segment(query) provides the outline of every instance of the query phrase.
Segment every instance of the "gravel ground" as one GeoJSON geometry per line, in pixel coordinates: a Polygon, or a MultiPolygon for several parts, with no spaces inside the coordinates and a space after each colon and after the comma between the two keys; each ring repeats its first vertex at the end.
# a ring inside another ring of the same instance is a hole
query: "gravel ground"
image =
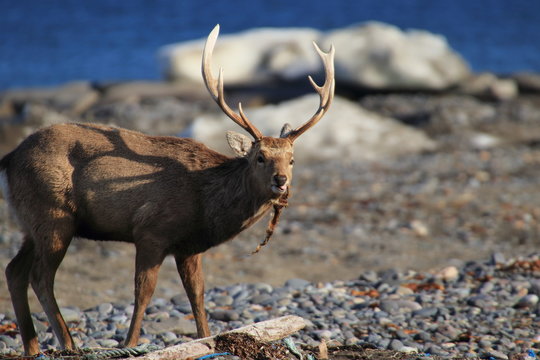
{"type": "MultiPolygon", "coordinates": [[[[308,328],[297,336],[296,341],[314,345],[325,339],[342,344],[373,344],[379,348],[445,355],[482,356],[499,358],[537,348],[538,332],[539,259],[534,255],[540,239],[540,190],[539,103],[537,98],[497,104],[467,98],[400,95],[365,97],[360,103],[366,107],[422,128],[442,145],[438,151],[369,163],[356,162],[352,159],[318,164],[297,164],[290,206],[284,211],[274,239],[255,256],[249,255],[264,236],[265,221],[240,235],[238,239],[208,252],[205,258],[207,302],[213,332],[285,314],[298,314],[310,322],[308,328]],[[500,140],[494,147],[479,147],[470,135],[488,131],[500,140]]],[[[125,336],[132,307],[134,254],[132,247],[126,244],[94,242],[76,239],[73,243],[57,275],[56,288],[57,298],[81,346],[116,346],[125,336]]],[[[185,341],[193,336],[194,328],[174,264],[169,258],[163,266],[153,303],[147,312],[143,341],[164,345],[185,341]]],[[[14,320],[5,280],[0,277],[0,354],[21,352],[20,339],[11,327],[14,320]]],[[[20,235],[8,217],[5,203],[0,201],[0,267],[5,267],[20,245],[20,235]]],[[[31,305],[44,347],[57,347],[35,298],[31,293],[31,305]]]]}
{"type": "MultiPolygon", "coordinates": [[[[266,283],[240,284],[212,288],[206,293],[212,333],[216,333],[279,316],[293,314],[303,317],[309,323],[306,329],[293,336],[295,343],[316,347],[322,340],[332,345],[373,345],[380,349],[443,356],[477,357],[503,359],[540,350],[540,311],[539,307],[540,281],[540,259],[538,255],[508,260],[498,252],[487,262],[470,261],[460,267],[448,266],[437,272],[398,271],[393,269],[381,272],[367,271],[354,280],[313,283],[302,279],[290,279],[282,286],[275,287],[266,283]]],[[[75,307],[63,308],[63,312],[80,347],[116,347],[126,336],[133,307],[129,302],[101,303],[83,311],[75,307]]],[[[190,313],[189,301],[182,294],[169,299],[155,298],[147,310],[141,342],[164,346],[190,341],[196,331],[190,313]]],[[[0,351],[5,354],[21,352],[21,342],[13,336],[13,319],[8,315],[0,315],[0,328],[6,329],[0,337],[0,351]]],[[[44,313],[35,313],[34,320],[40,332],[39,338],[44,347],[57,348],[58,343],[47,324],[44,313]]]]}

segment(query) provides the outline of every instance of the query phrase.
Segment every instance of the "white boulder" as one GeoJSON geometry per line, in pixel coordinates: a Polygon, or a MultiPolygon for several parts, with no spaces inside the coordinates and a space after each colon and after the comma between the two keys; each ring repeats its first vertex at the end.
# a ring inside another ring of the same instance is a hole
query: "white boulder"
{"type": "MultiPolygon", "coordinates": [[[[305,162],[312,161],[337,160],[343,161],[354,160],[377,160],[400,155],[435,149],[435,143],[422,132],[393,120],[368,111],[355,103],[336,96],[330,109],[323,119],[295,141],[295,158],[305,162]]],[[[319,95],[312,94],[276,105],[269,105],[259,108],[244,109],[250,121],[266,136],[277,136],[284,123],[288,122],[295,128],[308,120],[319,106],[319,95]]],[[[225,130],[243,131],[226,116],[213,114],[198,117],[192,125],[189,135],[216,150],[232,155],[225,140],[225,130]]]]}
{"type": "MultiPolygon", "coordinates": [[[[322,64],[311,44],[315,40],[326,52],[333,43],[337,49],[335,62],[337,83],[377,89],[416,89],[439,90],[455,85],[470,74],[470,69],[461,56],[451,49],[443,36],[419,30],[403,31],[394,26],[375,22],[370,22],[324,33],[308,28],[266,28],[249,30],[238,34],[223,35],[218,39],[214,52],[214,71],[217,75],[219,65],[224,68],[225,85],[246,85],[278,79],[294,80],[322,72],[322,64]]],[[[158,52],[163,74],[170,80],[187,80],[201,84],[201,57],[205,39],[165,46],[158,52]]]]}
{"type": "MultiPolygon", "coordinates": [[[[271,28],[260,28],[232,35],[220,35],[213,53],[213,69],[216,77],[220,66],[224,69],[225,85],[250,84],[277,78],[292,80],[302,77],[307,73],[316,72],[320,67],[320,61],[311,44],[320,37],[320,32],[316,30],[307,28],[289,28],[285,29],[271,28]]],[[[164,46],[160,49],[158,56],[163,73],[169,80],[187,80],[201,84],[201,60],[205,39],[164,46]]]]}
{"type": "Polygon", "coordinates": [[[443,36],[420,30],[413,30],[401,31],[398,27],[376,22],[369,23],[332,31],[325,36],[322,42],[325,45],[334,44],[336,48],[336,81],[377,89],[423,89],[438,90],[446,88],[455,84],[470,74],[469,68],[461,56],[451,49],[443,36]]]}

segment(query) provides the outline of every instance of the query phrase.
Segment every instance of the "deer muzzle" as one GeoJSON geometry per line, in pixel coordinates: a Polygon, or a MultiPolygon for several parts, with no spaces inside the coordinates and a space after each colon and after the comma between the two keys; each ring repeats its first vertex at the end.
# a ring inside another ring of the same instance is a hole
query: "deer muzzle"
{"type": "Polygon", "coordinates": [[[278,194],[280,195],[286,192],[288,187],[287,182],[287,176],[281,175],[275,175],[273,178],[272,184],[271,188],[274,194],[278,194]]]}

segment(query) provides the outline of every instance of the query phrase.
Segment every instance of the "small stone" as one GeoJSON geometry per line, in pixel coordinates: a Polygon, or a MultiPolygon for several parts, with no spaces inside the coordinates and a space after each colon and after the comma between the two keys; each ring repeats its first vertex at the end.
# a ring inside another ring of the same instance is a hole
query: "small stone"
{"type": "Polygon", "coordinates": [[[119,342],[113,339],[103,339],[97,341],[100,346],[107,348],[116,348],[119,344],[119,342]]]}
{"type": "Polygon", "coordinates": [[[411,288],[403,286],[398,286],[395,292],[395,294],[402,296],[410,295],[414,294],[414,292],[411,288]]]}
{"type": "Polygon", "coordinates": [[[160,311],[149,315],[147,315],[147,318],[152,320],[155,321],[160,321],[168,319],[171,317],[169,312],[164,311],[160,311]]]}
{"type": "Polygon", "coordinates": [[[73,308],[61,308],[60,310],[65,321],[68,322],[79,322],[81,319],[81,312],[79,309],[73,308]]]}
{"type": "Polygon", "coordinates": [[[430,232],[429,229],[426,224],[419,220],[415,220],[411,221],[410,226],[416,236],[424,238],[425,237],[429,236],[430,232]]]}
{"type": "Polygon", "coordinates": [[[327,340],[332,338],[332,331],[328,330],[317,330],[313,332],[317,335],[320,340],[326,339],[327,340]]]}
{"type": "Polygon", "coordinates": [[[174,304],[174,308],[179,311],[185,314],[191,313],[192,311],[191,305],[189,301],[185,296],[181,295],[174,296],[176,297],[171,298],[171,302],[174,304]]]}
{"type": "Polygon", "coordinates": [[[270,284],[259,282],[260,283],[255,283],[251,285],[253,288],[261,293],[272,293],[273,289],[273,288],[270,284]]]}
{"type": "Polygon", "coordinates": [[[196,327],[194,322],[190,320],[179,318],[171,318],[160,321],[148,321],[143,323],[144,328],[148,334],[161,334],[167,332],[172,332],[176,334],[183,335],[191,335],[196,333],[196,327]]]}
{"type": "Polygon", "coordinates": [[[421,309],[422,307],[420,304],[414,301],[397,299],[399,300],[384,300],[380,302],[380,308],[384,311],[392,314],[409,312],[421,309]]]}
{"type": "Polygon", "coordinates": [[[303,279],[294,278],[286,281],[284,285],[285,287],[290,288],[297,290],[299,290],[303,289],[309,285],[311,285],[312,284],[308,281],[303,279]]]}
{"type": "Polygon", "coordinates": [[[228,306],[232,305],[234,300],[233,297],[232,297],[228,295],[219,295],[213,297],[213,300],[217,307],[218,306],[228,306]]]}
{"type": "Polygon", "coordinates": [[[437,278],[448,282],[456,281],[458,279],[459,275],[459,270],[454,266],[448,266],[439,271],[436,275],[437,278]]]}
{"type": "Polygon", "coordinates": [[[250,301],[253,304],[258,304],[262,306],[266,306],[271,304],[272,303],[274,299],[271,295],[267,294],[261,294],[253,297],[250,301]]]}
{"type": "Polygon", "coordinates": [[[8,336],[4,335],[0,335],[0,342],[4,343],[8,348],[16,348],[20,346],[16,340],[8,336]]]}
{"type": "Polygon", "coordinates": [[[506,263],[505,255],[499,252],[496,252],[491,255],[491,264],[494,265],[502,265],[506,263]]]}
{"type": "Polygon", "coordinates": [[[426,307],[428,308],[417,309],[419,310],[414,310],[412,313],[413,316],[424,317],[432,317],[436,316],[439,311],[439,309],[435,307],[426,307]]]}
{"type": "Polygon", "coordinates": [[[176,341],[177,341],[177,335],[174,333],[169,331],[161,334],[160,335],[161,339],[166,343],[172,343],[176,341]]]}
{"type": "Polygon", "coordinates": [[[415,353],[418,353],[418,349],[416,347],[408,346],[404,346],[398,351],[409,354],[415,353]]]}
{"type": "Polygon", "coordinates": [[[500,360],[507,360],[509,359],[507,355],[502,352],[497,350],[491,349],[485,353],[486,357],[492,358],[500,360]]]}
{"type": "Polygon", "coordinates": [[[105,316],[112,312],[114,308],[112,304],[110,303],[102,303],[104,304],[100,304],[97,308],[97,310],[101,315],[105,316]]]}
{"type": "Polygon", "coordinates": [[[226,322],[235,321],[239,320],[240,316],[238,313],[232,310],[214,310],[210,315],[213,319],[226,322]]]}
{"type": "Polygon", "coordinates": [[[390,343],[388,349],[391,350],[397,351],[401,351],[401,350],[404,346],[402,342],[401,341],[397,339],[392,339],[390,343]]]}
{"type": "Polygon", "coordinates": [[[126,315],[122,314],[117,314],[119,315],[115,315],[111,317],[110,316],[110,321],[115,322],[113,323],[118,323],[123,324],[121,323],[126,323],[128,322],[128,318],[126,315]]]}
{"type": "Polygon", "coordinates": [[[187,302],[189,303],[189,301],[186,295],[182,294],[179,294],[172,297],[171,297],[170,301],[175,305],[179,305],[184,303],[187,302]]]}
{"type": "Polygon", "coordinates": [[[535,307],[538,304],[539,300],[539,296],[535,294],[528,294],[519,299],[517,303],[516,302],[515,307],[520,309],[531,308],[535,307]]]}
{"type": "Polygon", "coordinates": [[[376,283],[379,279],[379,277],[375,271],[365,271],[360,277],[360,279],[367,281],[371,283],[376,283]]]}

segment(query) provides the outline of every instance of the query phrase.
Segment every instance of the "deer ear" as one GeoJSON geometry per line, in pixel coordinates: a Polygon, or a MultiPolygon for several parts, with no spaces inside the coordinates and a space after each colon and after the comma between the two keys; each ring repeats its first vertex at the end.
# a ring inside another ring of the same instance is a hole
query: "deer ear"
{"type": "Polygon", "coordinates": [[[236,155],[242,157],[247,155],[250,150],[252,146],[252,141],[246,136],[242,134],[232,131],[226,131],[226,138],[229,145],[236,155]]]}
{"type": "Polygon", "coordinates": [[[280,132],[280,138],[286,138],[293,129],[289,123],[285,123],[280,132]]]}

